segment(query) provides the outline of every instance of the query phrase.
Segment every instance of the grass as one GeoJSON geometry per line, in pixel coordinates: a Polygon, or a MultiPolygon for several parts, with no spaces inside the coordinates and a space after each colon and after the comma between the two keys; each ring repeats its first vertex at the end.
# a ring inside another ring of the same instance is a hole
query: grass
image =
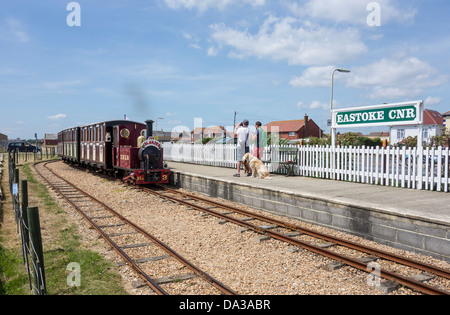
{"type": "MultiPolygon", "coordinates": [[[[29,290],[28,283],[28,279],[22,257],[18,257],[17,253],[11,250],[6,250],[0,245],[0,290],[0,295],[23,295],[28,294],[29,290]]],[[[0,244],[3,241],[4,240],[0,239],[0,244]]]]}
{"type": "MultiPolygon", "coordinates": [[[[29,206],[38,206],[41,219],[41,228],[43,237],[44,259],[47,294],[52,295],[123,295],[127,294],[121,283],[121,278],[112,262],[106,260],[99,253],[85,248],[77,231],[77,226],[70,222],[65,212],[50,195],[46,186],[38,182],[34,177],[30,167],[31,163],[28,163],[19,168],[21,172],[20,177],[28,180],[29,206]],[[81,268],[79,278],[75,275],[73,269],[68,269],[69,263],[76,263],[81,268]],[[79,286],[70,286],[69,283],[76,279],[80,279],[79,286]]],[[[14,219],[6,219],[14,216],[10,200],[4,204],[4,222],[0,231],[2,237],[0,241],[0,295],[19,295],[32,294],[29,287],[28,278],[22,256],[20,242],[13,246],[5,240],[12,238],[20,239],[20,235],[16,231],[14,219]]],[[[7,186],[7,179],[3,178],[3,186],[7,186]]],[[[7,194],[7,201],[11,199],[7,194]]],[[[6,188],[5,194],[9,193],[6,188]]]]}

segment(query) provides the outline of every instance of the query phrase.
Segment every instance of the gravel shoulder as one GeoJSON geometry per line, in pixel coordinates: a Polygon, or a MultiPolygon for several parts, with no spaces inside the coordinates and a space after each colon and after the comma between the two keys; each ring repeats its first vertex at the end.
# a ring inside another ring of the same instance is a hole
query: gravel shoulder
{"type": "MultiPolygon", "coordinates": [[[[105,203],[161,240],[195,264],[201,269],[240,294],[246,295],[380,295],[384,293],[368,284],[368,274],[347,266],[334,271],[326,271],[323,266],[333,262],[329,259],[302,249],[296,252],[291,251],[291,246],[276,240],[271,240],[260,243],[256,240],[257,234],[252,232],[241,232],[239,227],[232,224],[218,224],[219,219],[203,215],[199,212],[126,187],[117,182],[113,182],[79,169],[73,168],[61,162],[57,162],[48,166],[66,179],[105,203]]],[[[97,250],[115,262],[119,262],[120,258],[105,244],[100,245],[99,237],[69,205],[63,207],[79,226],[80,232],[85,237],[86,245],[95,244],[97,250]]],[[[126,289],[132,294],[149,294],[148,290],[133,288],[137,278],[128,267],[118,267],[123,277],[126,289]]],[[[387,250],[446,268],[450,268],[449,264],[435,259],[378,245],[382,249],[387,250]]],[[[310,228],[311,226],[292,219],[271,215],[276,218],[310,228]]],[[[391,294],[418,294],[411,290],[401,288],[391,294]]],[[[317,227],[312,228],[343,237],[343,233],[317,227]]],[[[346,234],[348,239],[374,245],[374,243],[346,234]]],[[[191,294],[187,286],[181,294],[191,294]]],[[[404,269],[399,267],[401,273],[409,273],[404,269]]],[[[450,284],[445,284],[449,290],[450,284]]]]}

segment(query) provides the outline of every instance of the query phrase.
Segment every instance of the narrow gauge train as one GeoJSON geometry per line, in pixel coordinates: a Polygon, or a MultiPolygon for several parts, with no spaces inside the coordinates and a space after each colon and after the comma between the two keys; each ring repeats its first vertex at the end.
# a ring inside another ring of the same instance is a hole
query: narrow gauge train
{"type": "Polygon", "coordinates": [[[66,129],[58,133],[58,154],[64,161],[107,174],[138,185],[153,184],[161,184],[169,182],[170,171],[163,161],[163,149],[160,142],[153,137],[153,120],[146,121],[146,125],[141,123],[124,120],[115,121],[109,121],[66,129]]]}

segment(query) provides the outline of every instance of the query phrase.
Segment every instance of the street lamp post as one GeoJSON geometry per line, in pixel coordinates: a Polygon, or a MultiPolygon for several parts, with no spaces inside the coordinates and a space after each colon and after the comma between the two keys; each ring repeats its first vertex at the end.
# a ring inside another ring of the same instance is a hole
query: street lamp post
{"type": "MultiPolygon", "coordinates": [[[[331,94],[330,111],[330,115],[331,123],[332,125],[333,113],[333,101],[334,95],[333,97],[334,83],[334,76],[335,72],[348,73],[352,72],[351,71],[346,69],[338,68],[333,71],[332,76],[331,94]]],[[[330,129],[330,134],[332,138],[332,146],[335,147],[336,143],[336,131],[331,124],[330,129]]]]}

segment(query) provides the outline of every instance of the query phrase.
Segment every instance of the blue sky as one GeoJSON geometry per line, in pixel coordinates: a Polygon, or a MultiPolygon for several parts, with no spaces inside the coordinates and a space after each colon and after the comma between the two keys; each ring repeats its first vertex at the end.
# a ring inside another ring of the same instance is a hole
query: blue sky
{"type": "Polygon", "coordinates": [[[348,68],[352,73],[335,75],[334,95],[335,107],[343,108],[424,99],[426,108],[444,112],[450,111],[450,57],[450,24],[447,16],[450,11],[450,0],[381,0],[377,1],[355,0],[136,0],[79,0],[81,26],[68,26],[67,17],[73,12],[67,10],[68,0],[2,0],[0,5],[0,132],[12,138],[33,138],[35,132],[40,136],[76,125],[126,117],[142,122],[150,118],[158,121],[158,128],[170,131],[181,126],[193,130],[195,118],[201,118],[204,126],[232,126],[235,112],[238,120],[249,119],[252,124],[258,119],[265,124],[275,120],[303,119],[305,112],[325,130],[330,113],[331,72],[336,68],[348,68]],[[380,20],[370,19],[376,25],[368,26],[368,16],[377,17],[380,12],[380,20]]]}

